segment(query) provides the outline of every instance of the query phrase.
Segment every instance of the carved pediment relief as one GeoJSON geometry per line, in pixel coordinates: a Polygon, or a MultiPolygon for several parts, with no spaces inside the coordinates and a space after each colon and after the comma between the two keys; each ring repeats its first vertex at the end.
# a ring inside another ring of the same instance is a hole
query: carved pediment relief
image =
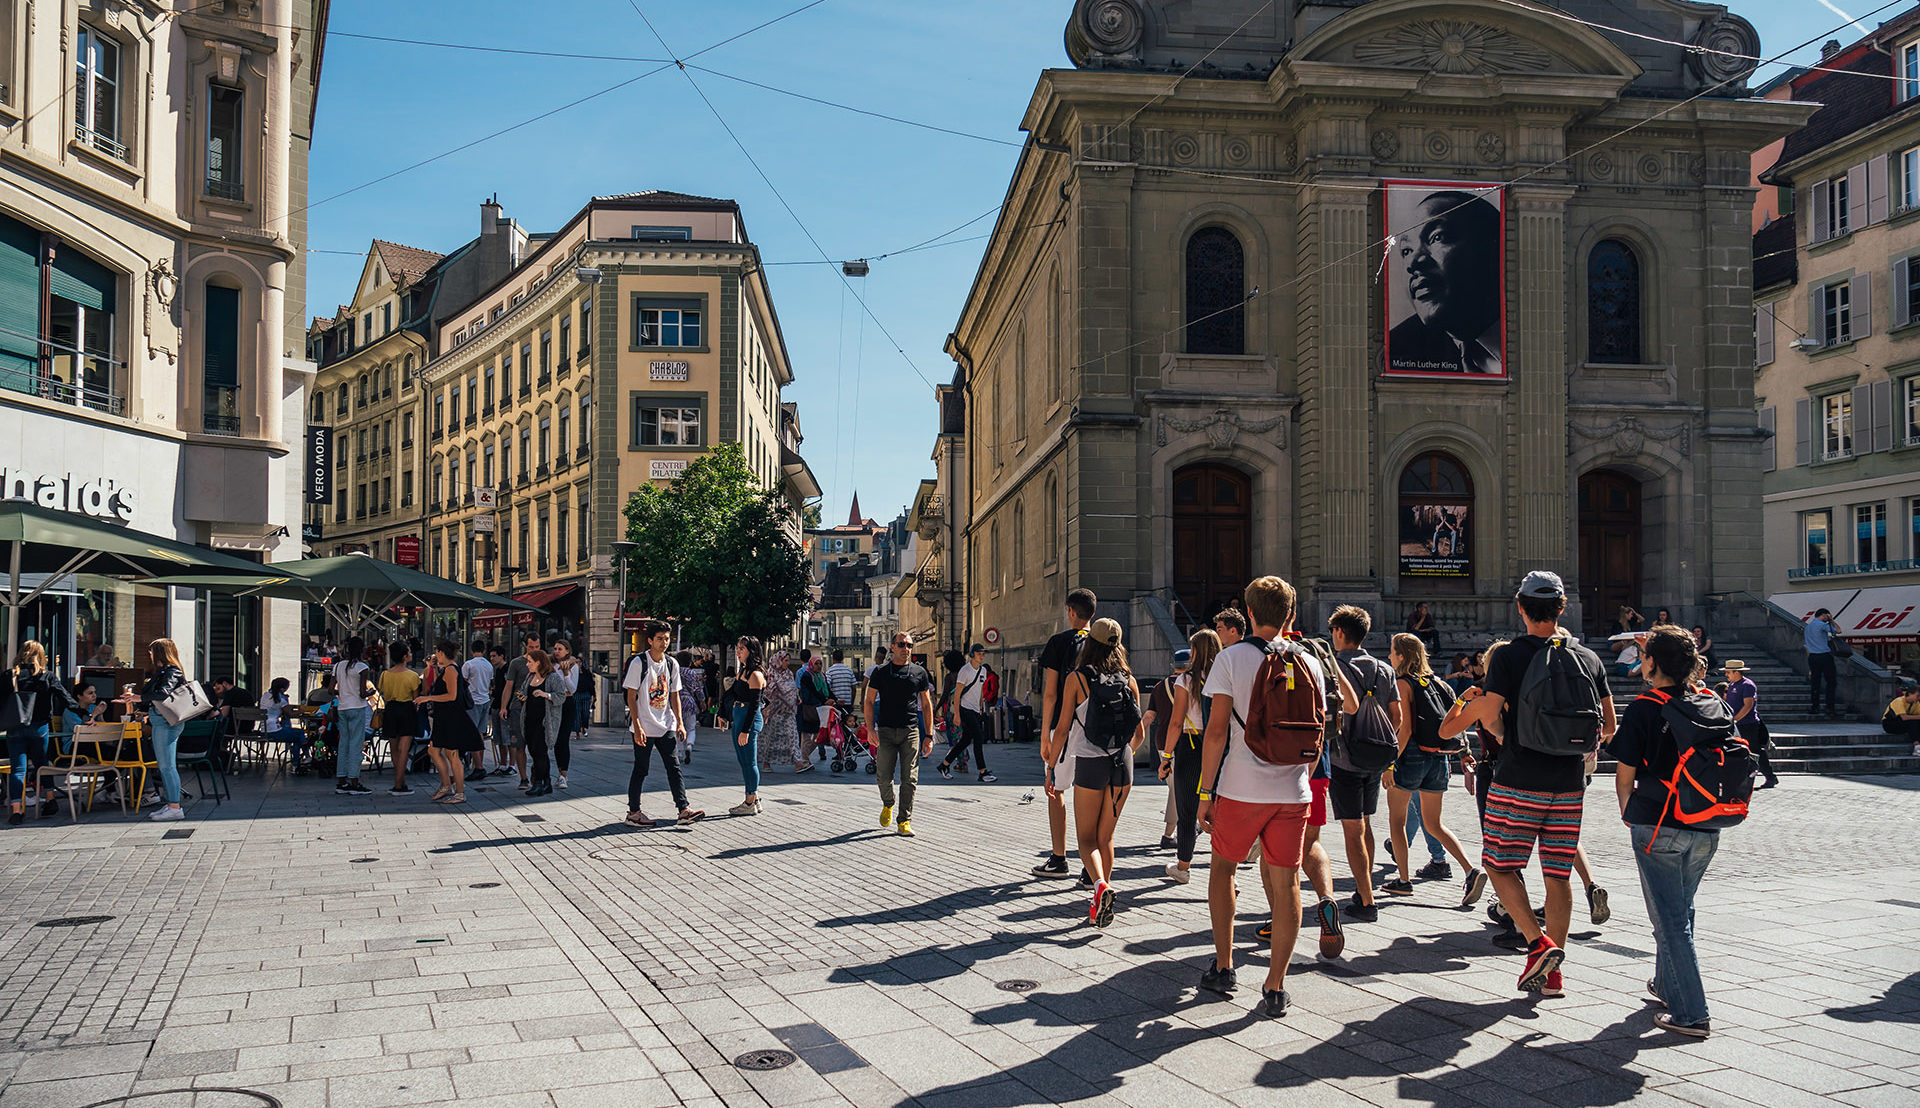
{"type": "Polygon", "coordinates": [[[1393,27],[1355,43],[1352,49],[1353,60],[1361,64],[1425,69],[1446,74],[1468,74],[1506,72],[1541,72],[1550,69],[1557,59],[1549,51],[1506,30],[1471,20],[1420,20],[1393,27]]]}
{"type": "Polygon", "coordinates": [[[1350,10],[1313,32],[1289,53],[1290,59],[1305,62],[1456,76],[1518,75],[1523,76],[1566,75],[1599,76],[1631,81],[1640,75],[1640,67],[1612,41],[1589,28],[1524,8],[1463,0],[1375,0],[1350,10]]]}

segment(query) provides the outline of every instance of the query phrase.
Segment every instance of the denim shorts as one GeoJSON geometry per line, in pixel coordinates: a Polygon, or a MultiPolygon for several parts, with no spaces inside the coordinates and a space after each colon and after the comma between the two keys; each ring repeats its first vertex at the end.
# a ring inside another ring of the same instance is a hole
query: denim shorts
{"type": "Polygon", "coordinates": [[[1446,755],[1426,753],[1410,746],[1396,761],[1393,770],[1393,785],[1403,791],[1437,793],[1446,792],[1450,772],[1449,761],[1446,755]]]}

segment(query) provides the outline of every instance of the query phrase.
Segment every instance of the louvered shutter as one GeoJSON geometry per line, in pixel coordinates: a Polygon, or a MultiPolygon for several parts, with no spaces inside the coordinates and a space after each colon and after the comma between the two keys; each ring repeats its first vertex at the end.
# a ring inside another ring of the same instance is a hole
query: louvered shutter
{"type": "Polygon", "coordinates": [[[1893,277],[1890,292],[1893,322],[1893,327],[1902,327],[1912,322],[1908,290],[1910,282],[1910,270],[1912,258],[1901,258],[1894,263],[1892,269],[1893,277]]]}
{"type": "Polygon", "coordinates": [[[1858,385],[1850,390],[1850,447],[1852,455],[1856,457],[1872,452],[1871,425],[1869,414],[1871,402],[1871,387],[1866,385],[1858,385]]]}
{"type": "Polygon", "coordinates": [[[1767,366],[1775,360],[1775,331],[1774,304],[1755,305],[1756,366],[1767,366]]]}
{"type": "Polygon", "coordinates": [[[1851,338],[1856,341],[1872,335],[1872,307],[1870,274],[1864,273],[1854,276],[1851,280],[1850,304],[1851,320],[1851,338]]]}
{"type": "Polygon", "coordinates": [[[1818,284],[1809,287],[1807,294],[1808,321],[1805,333],[1806,338],[1817,344],[1826,345],[1827,339],[1824,330],[1824,319],[1822,308],[1824,288],[1818,284]]]}
{"type": "Polygon", "coordinates": [[[1868,211],[1869,223],[1883,223],[1888,217],[1888,156],[1882,155],[1870,159],[1866,164],[1868,211]]]}
{"type": "Polygon", "coordinates": [[[1762,447],[1763,472],[1772,472],[1777,469],[1778,439],[1776,430],[1777,414],[1775,406],[1768,406],[1760,409],[1758,413],[1758,425],[1765,435],[1762,447]]]}
{"type": "Polygon", "coordinates": [[[1848,217],[1847,228],[1849,232],[1861,230],[1867,225],[1869,208],[1868,203],[1867,163],[1860,163],[1849,168],[1846,179],[1848,184],[1848,217]]]}
{"type": "Polygon", "coordinates": [[[1812,213],[1810,243],[1823,242],[1832,236],[1828,218],[1828,199],[1831,186],[1829,182],[1821,181],[1813,184],[1809,190],[1808,205],[1812,213]]]}
{"type": "Polygon", "coordinates": [[[1795,401],[1795,422],[1796,432],[1795,465],[1802,468],[1811,464],[1813,451],[1813,407],[1811,398],[1802,398],[1795,401]]]}
{"type": "Polygon", "coordinates": [[[1885,452],[1891,450],[1894,444],[1893,400],[1893,383],[1889,380],[1871,383],[1870,388],[1869,420],[1872,431],[1872,452],[1885,452]]]}

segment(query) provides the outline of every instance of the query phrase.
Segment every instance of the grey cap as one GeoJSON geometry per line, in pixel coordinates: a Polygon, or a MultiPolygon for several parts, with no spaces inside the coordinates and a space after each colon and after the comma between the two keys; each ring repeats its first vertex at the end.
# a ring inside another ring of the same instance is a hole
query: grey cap
{"type": "Polygon", "coordinates": [[[1527,574],[1521,583],[1516,597],[1559,598],[1566,595],[1564,583],[1558,575],[1550,571],[1536,570],[1527,574]]]}
{"type": "Polygon", "coordinates": [[[1192,657],[1191,649],[1182,647],[1173,651],[1172,657],[1173,665],[1177,667],[1186,667],[1191,665],[1192,657]]]}

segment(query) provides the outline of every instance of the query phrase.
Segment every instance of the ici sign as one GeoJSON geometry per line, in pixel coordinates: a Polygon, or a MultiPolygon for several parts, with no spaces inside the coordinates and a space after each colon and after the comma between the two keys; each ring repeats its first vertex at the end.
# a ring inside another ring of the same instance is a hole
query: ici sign
{"type": "Polygon", "coordinates": [[[18,467],[0,469],[0,499],[29,502],[48,509],[79,513],[111,521],[131,522],[135,511],[135,491],[108,478],[80,479],[70,474],[62,476],[34,473],[18,467]]]}

